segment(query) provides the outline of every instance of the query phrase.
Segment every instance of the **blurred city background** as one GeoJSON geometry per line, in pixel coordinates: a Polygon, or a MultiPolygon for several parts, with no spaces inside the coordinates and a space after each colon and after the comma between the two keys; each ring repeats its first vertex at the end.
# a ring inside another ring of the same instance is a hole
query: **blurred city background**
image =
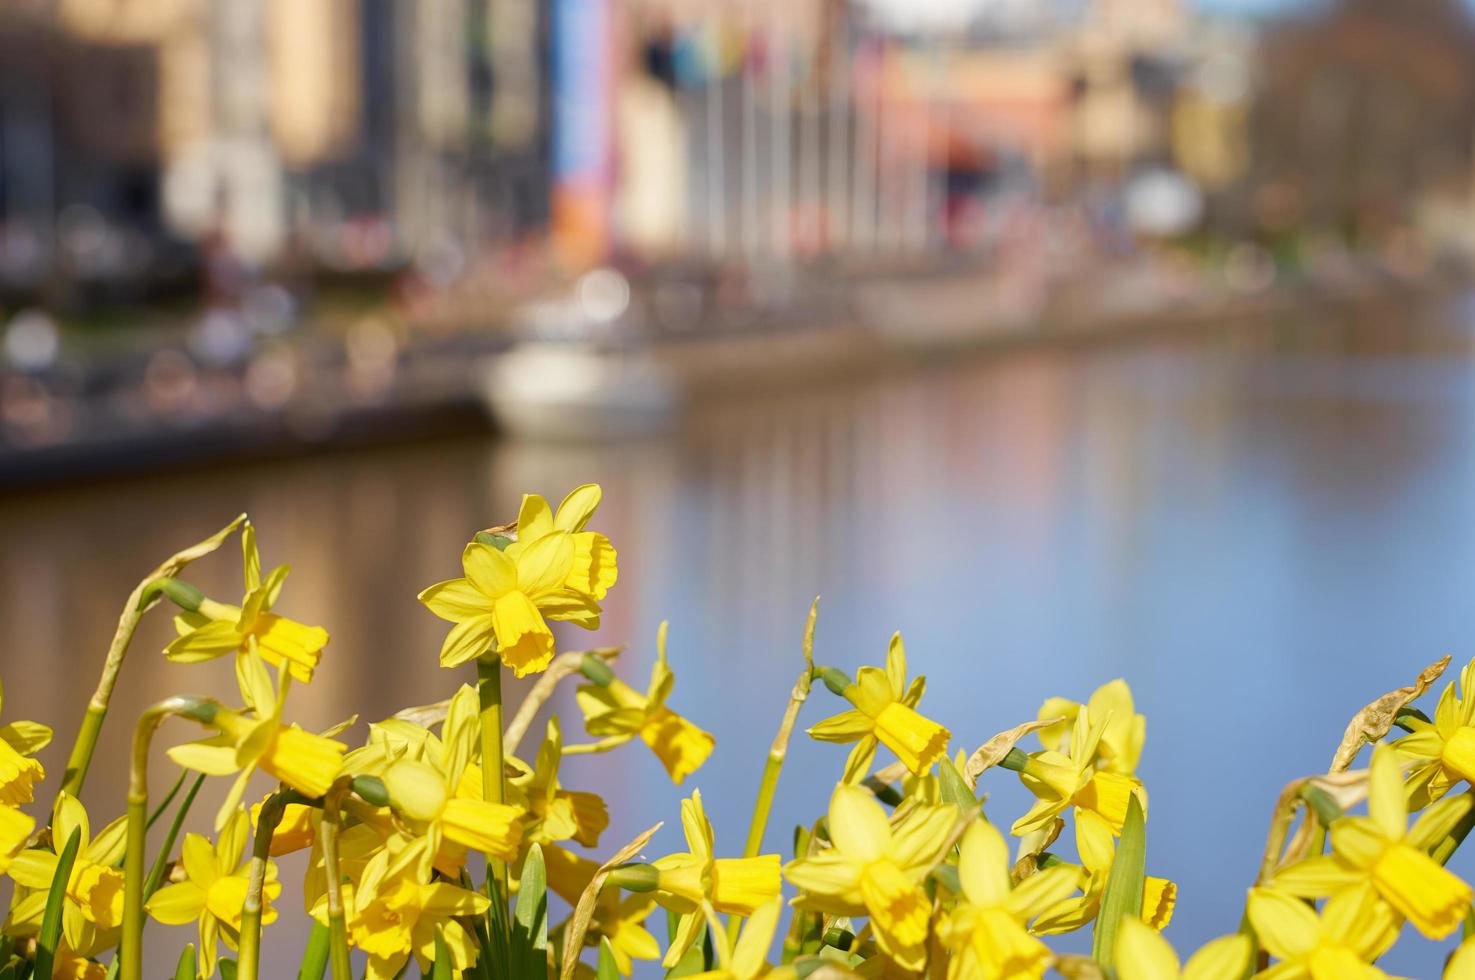
{"type": "MultiPolygon", "coordinates": [[[[1275,793],[1291,777],[1323,769],[1350,714],[1442,655],[1475,656],[1475,6],[1455,0],[160,0],[9,0],[0,9],[0,654],[8,712],[72,730],[128,589],[163,556],[249,510],[268,562],[295,565],[281,608],[334,634],[318,682],[293,692],[296,717],[316,726],[439,699],[459,680],[434,668],[442,625],[414,602],[418,588],[456,573],[460,546],[475,529],[512,519],[524,489],[554,497],[593,479],[607,490],[597,523],[620,547],[622,573],[597,636],[561,634],[560,643],[630,642],[625,669],[643,679],[658,622],[669,617],[678,706],[718,734],[718,753],[680,792],[641,755],[570,759],[565,781],[607,791],[616,815],[606,845],[675,814],[680,793],[702,787],[724,848],[739,846],[769,733],[792,681],[808,599],[822,592],[818,656],[845,667],[878,662],[897,627],[961,748],[1032,716],[1041,700],[1127,675],[1148,718],[1149,870],[1182,886],[1171,937],[1188,947],[1236,927],[1275,793]]],[[[229,668],[164,666],[164,617],[142,632],[116,701],[125,717],[169,690],[231,694],[229,668]]],[[[796,749],[767,844],[822,807],[842,754],[810,743],[796,749]]],[[[87,798],[109,817],[122,806],[123,772],[101,769],[87,798]]],[[[190,574],[227,599],[240,589],[229,555],[190,574]]],[[[1430,976],[1439,950],[1397,947],[1387,968],[1430,976]]],[[[294,970],[303,934],[282,931],[275,976],[294,970]]],[[[990,807],[1006,824],[1021,792],[998,779],[990,807]]],[[[159,928],[159,962],[174,963],[175,936],[159,928]]],[[[670,826],[655,851],[681,849],[670,826]]]]}

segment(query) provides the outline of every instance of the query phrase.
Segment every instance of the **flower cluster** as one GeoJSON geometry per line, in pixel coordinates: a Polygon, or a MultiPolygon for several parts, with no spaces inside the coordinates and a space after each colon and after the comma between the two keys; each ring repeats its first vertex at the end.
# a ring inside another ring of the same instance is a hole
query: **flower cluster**
{"type": "Polygon", "coordinates": [[[553,509],[540,495],[525,496],[515,522],[477,533],[461,553],[462,575],[425,588],[420,602],[451,625],[440,650],[441,666],[476,670],[445,699],[358,727],[356,718],[316,733],[287,720],[292,685],[323,682],[328,632],[276,613],[288,569],[262,572],[254,528],[243,518],[164,563],[131,596],[44,826],[27,812],[46,773],[33,757],[52,737],[46,726],[20,720],[0,726],[0,871],[14,883],[9,913],[0,929],[0,977],[142,980],[144,952],[165,942],[158,925],[194,927],[174,976],[259,978],[263,931],[282,915],[278,858],[299,853],[304,916],[313,923],[298,976],[392,980],[414,966],[432,978],[626,977],[643,970],[735,980],[831,977],[1028,980],[1046,975],[1124,980],[1385,977],[1376,961],[1405,933],[1450,944],[1445,977],[1475,980],[1475,932],[1471,887],[1445,865],[1475,823],[1475,660],[1442,692],[1431,718],[1413,706],[1449,663],[1445,660],[1355,715],[1327,774],[1292,780],[1278,802],[1261,868],[1246,887],[1243,922],[1183,960],[1161,933],[1174,915],[1176,884],[1147,874],[1147,791],[1138,773],[1147,727],[1124,680],[1105,683],[1081,702],[1051,697],[1033,718],[965,748],[921,707],[926,679],[910,676],[903,638],[893,635],[883,663],[847,671],[814,663],[815,606],[804,635],[802,664],[771,744],[742,847],[720,842],[697,787],[680,805],[681,851],[653,847],[658,825],[621,847],[608,848],[609,806],[598,794],[566,785],[565,756],[608,752],[639,740],[677,786],[703,770],[716,740],[675,709],[665,624],[656,635],[654,672],[643,694],[616,674],[617,648],[560,653],[551,622],[595,628],[619,567],[610,539],[589,527],[602,493],[586,484],[553,509]],[[178,609],[166,658],[184,664],[231,659],[239,703],[175,694],[146,710],[134,727],[126,813],[96,830],[79,796],[134,629],[144,613],[166,599],[178,609]],[[811,821],[793,830],[791,853],[765,852],[770,813],[794,731],[817,681],[841,707],[806,730],[815,741],[852,745],[811,821]],[[211,600],[179,576],[238,532],[244,557],[244,593],[238,605],[211,600]],[[150,807],[148,772],[154,735],[172,717],[204,729],[162,752],[181,771],[171,793],[150,807]],[[563,721],[548,713],[535,748],[521,752],[524,738],[567,678],[588,740],[566,742],[563,721]],[[1034,802],[1011,822],[985,816],[981,781],[1017,779],[1034,802]],[[203,780],[230,778],[210,835],[180,833],[203,780]],[[537,678],[510,719],[502,701],[503,673],[537,678]],[[1089,930],[1090,955],[1058,952],[1051,937],[1089,930]],[[1367,769],[1352,768],[1369,743],[1367,769]]]}

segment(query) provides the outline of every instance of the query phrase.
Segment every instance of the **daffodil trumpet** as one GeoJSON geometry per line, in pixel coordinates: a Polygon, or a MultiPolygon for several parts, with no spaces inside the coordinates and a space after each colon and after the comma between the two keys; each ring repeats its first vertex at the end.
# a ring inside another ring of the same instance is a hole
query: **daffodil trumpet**
{"type": "Polygon", "coordinates": [[[148,820],[148,756],[153,736],[163,721],[170,717],[185,717],[205,725],[212,724],[221,706],[212,699],[190,696],[174,696],[159,702],[144,711],[136,724],[133,738],[127,802],[127,824],[124,875],[123,930],[119,951],[121,980],[142,980],[142,935],[144,916],[145,849],[148,820]]]}

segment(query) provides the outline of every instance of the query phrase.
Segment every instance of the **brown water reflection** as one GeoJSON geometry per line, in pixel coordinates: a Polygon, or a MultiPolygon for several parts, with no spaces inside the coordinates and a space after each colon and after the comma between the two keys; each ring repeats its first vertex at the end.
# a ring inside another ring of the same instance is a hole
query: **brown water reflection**
{"type": "MultiPolygon", "coordinates": [[[[80,714],[123,597],[159,558],[246,510],[258,524],[265,561],[293,564],[281,610],[328,627],[334,636],[319,681],[292,694],[294,717],[316,727],[358,711],[367,719],[444,696],[461,678],[433,667],[443,626],[415,603],[418,588],[456,572],[459,548],[471,530],[512,517],[523,488],[556,495],[587,479],[606,486],[599,522],[621,548],[621,574],[596,641],[633,643],[626,668],[643,684],[657,622],[670,617],[677,706],[704,720],[720,739],[715,758],[695,779],[717,821],[719,846],[738,849],[766,744],[797,666],[797,637],[810,596],[823,592],[819,656],[846,667],[880,660],[891,630],[903,629],[915,666],[931,675],[927,706],[951,722],[959,746],[1026,718],[1050,692],[1083,696],[1099,681],[1126,674],[1151,722],[1144,769],[1153,798],[1150,868],[1183,884],[1174,937],[1187,945],[1234,928],[1274,791],[1288,778],[1323,767],[1348,715],[1444,652],[1475,656],[1475,439],[1475,381],[1466,307],[1461,301],[1219,325],[1190,333],[1149,333],[1106,344],[1033,348],[952,363],[904,364],[809,391],[772,392],[697,406],[680,436],[647,444],[554,448],[465,440],[0,497],[0,655],[8,718],[39,717],[68,730],[80,714]]],[[[675,813],[678,795],[644,751],[570,762],[567,782],[607,790],[618,813],[607,846],[675,813]]],[[[229,666],[168,667],[159,655],[170,625],[156,613],[142,629],[114,701],[124,718],[167,691],[232,694],[229,666]]],[[[791,826],[820,808],[844,751],[807,744],[797,748],[768,843],[781,849],[791,826]]],[[[85,796],[103,818],[121,809],[126,730],[115,718],[85,796]]],[[[232,598],[241,588],[235,547],[189,572],[205,591],[232,598]]],[[[269,949],[273,977],[292,972],[302,934],[280,929],[269,949]]],[[[1431,950],[1395,951],[1387,965],[1417,974],[1433,970],[1431,950]]],[[[991,808],[1003,820],[1021,802],[1016,788],[995,779],[991,808]]],[[[171,959],[186,934],[149,928],[159,959],[171,959]]],[[[49,770],[60,773],[65,745],[44,754],[49,770]]],[[[680,849],[673,824],[654,850],[680,849]]]]}

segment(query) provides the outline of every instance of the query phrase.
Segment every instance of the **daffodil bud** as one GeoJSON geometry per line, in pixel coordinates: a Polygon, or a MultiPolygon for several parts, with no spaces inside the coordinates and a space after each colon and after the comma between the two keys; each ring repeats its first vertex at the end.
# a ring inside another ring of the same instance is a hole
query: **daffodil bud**
{"type": "Polygon", "coordinates": [[[587,653],[582,659],[579,666],[580,672],[588,679],[601,687],[607,687],[617,679],[614,672],[602,658],[587,653]]]}
{"type": "Polygon", "coordinates": [[[849,950],[855,939],[855,934],[850,929],[833,926],[824,932],[822,939],[823,945],[842,950],[849,950]]]}
{"type": "Polygon", "coordinates": [[[659,883],[660,873],[653,865],[636,863],[617,866],[609,872],[608,881],[627,891],[641,893],[656,891],[659,883]]]}
{"type": "MultiPolygon", "coordinates": [[[[177,579],[165,577],[154,581],[150,591],[163,594],[178,606],[188,611],[197,611],[205,597],[199,590],[190,584],[177,579]]],[[[145,602],[150,597],[146,593],[145,602]]]]}
{"type": "Polygon", "coordinates": [[[388,768],[382,778],[393,806],[412,820],[429,821],[438,817],[446,805],[447,793],[443,777],[426,763],[411,759],[402,759],[388,768]]]}
{"type": "Polygon", "coordinates": [[[369,776],[358,776],[352,780],[352,790],[359,798],[373,806],[387,806],[390,802],[389,792],[383,781],[377,777],[369,776]]]}
{"type": "Polygon", "coordinates": [[[830,691],[839,696],[845,696],[846,690],[852,686],[852,681],[845,673],[837,668],[825,666],[820,666],[813,669],[813,676],[821,680],[830,691]]]}
{"type": "Polygon", "coordinates": [[[1029,761],[1029,756],[1018,748],[1012,748],[997,765],[1018,772],[1023,772],[1029,761]]]}

